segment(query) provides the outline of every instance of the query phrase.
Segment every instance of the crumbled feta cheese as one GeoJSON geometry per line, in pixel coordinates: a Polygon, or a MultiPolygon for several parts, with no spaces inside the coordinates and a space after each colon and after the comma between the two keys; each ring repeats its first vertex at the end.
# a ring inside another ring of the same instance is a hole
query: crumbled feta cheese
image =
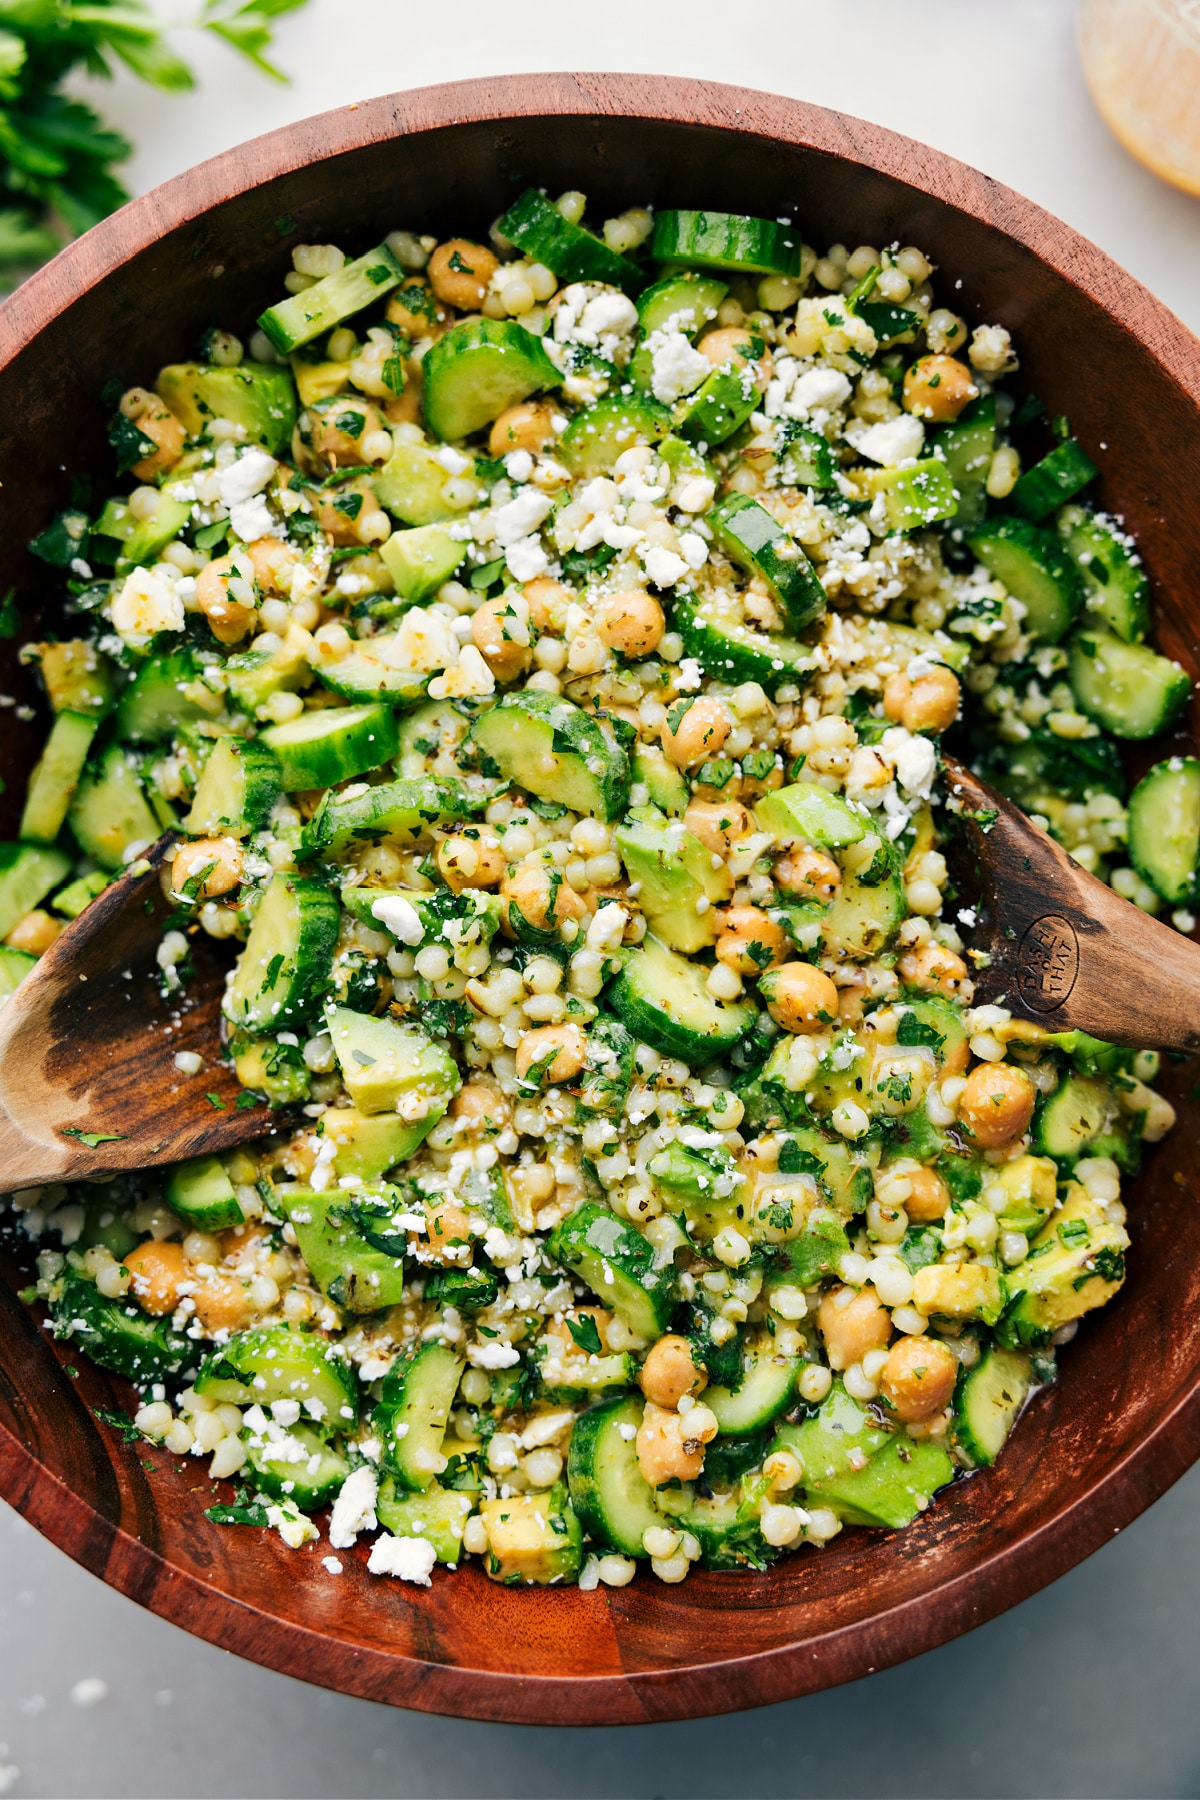
{"type": "Polygon", "coordinates": [[[278,1531],[282,1539],[290,1548],[298,1549],[308,1542],[319,1539],[319,1532],[310,1519],[303,1515],[292,1501],[286,1500],[278,1504],[268,1504],[266,1510],[269,1525],[278,1531]]]}
{"type": "Polygon", "coordinates": [[[230,526],[234,535],[246,543],[252,543],[261,538],[282,535],[284,528],[276,523],[264,498],[260,494],[230,506],[230,526]]]}
{"type": "Polygon", "coordinates": [[[519,449],[509,453],[504,459],[504,466],[509,479],[518,484],[527,482],[533,470],[534,464],[533,458],[528,450],[519,449]]]}
{"type": "Polygon", "coordinates": [[[536,536],[530,535],[506,547],[505,558],[507,569],[518,582],[525,582],[532,580],[545,573],[549,566],[549,559],[536,536]]]}
{"type": "Polygon", "coordinates": [[[422,942],[424,935],[424,927],[418,913],[410,901],[399,895],[386,895],[375,900],[371,908],[372,916],[381,923],[401,942],[410,946],[416,946],[422,942]]]}
{"type": "Polygon", "coordinates": [[[659,545],[651,545],[644,557],[644,567],[648,578],[656,586],[663,588],[672,587],[689,573],[689,566],[683,557],[659,545]]]}
{"type": "Polygon", "coordinates": [[[185,610],[174,584],[155,569],[138,567],[128,575],[120,591],[111,603],[111,618],[113,626],[123,639],[142,643],[158,632],[183,630],[185,622],[185,610]]]}
{"type": "Polygon", "coordinates": [[[331,1575],[339,1575],[343,1572],[344,1566],[341,1560],[333,1555],[322,1558],[322,1565],[331,1575]]]}
{"type": "Polygon", "coordinates": [[[371,653],[392,667],[415,670],[443,670],[457,660],[459,645],[456,633],[448,619],[432,609],[413,607],[405,613],[396,631],[388,637],[371,640],[371,653]]]}
{"type": "Polygon", "coordinates": [[[854,446],[859,454],[885,467],[894,467],[919,456],[924,443],[924,426],[920,420],[908,414],[902,414],[895,418],[872,425],[865,431],[855,436],[854,446]]]}
{"type": "Polygon", "coordinates": [[[703,538],[696,532],[685,532],[679,536],[679,551],[692,570],[697,570],[703,566],[708,558],[708,548],[703,538]]]}
{"type": "Polygon", "coordinates": [[[271,1403],[270,1408],[271,1415],[275,1422],[286,1429],[297,1423],[301,1416],[300,1402],[293,1398],[284,1398],[271,1403]]]}
{"type": "Polygon", "coordinates": [[[326,1191],[333,1177],[333,1162],[336,1155],[337,1146],[333,1139],[326,1139],[319,1147],[311,1173],[309,1185],[317,1193],[326,1191]]]}
{"type": "Polygon", "coordinates": [[[519,491],[514,498],[494,511],[491,517],[492,535],[501,546],[514,545],[534,532],[544,521],[552,509],[552,499],[535,488],[528,487],[519,491]]]}
{"type": "Polygon", "coordinates": [[[230,509],[260,493],[267,487],[277,468],[276,460],[264,450],[256,447],[245,450],[239,457],[216,474],[217,493],[221,502],[230,509]]]}
{"type": "Polygon", "coordinates": [[[625,908],[614,902],[606,902],[599,906],[587,928],[586,943],[589,950],[602,953],[614,949],[621,943],[630,915],[625,908]]]}
{"type": "Polygon", "coordinates": [[[513,1346],[498,1340],[491,1340],[480,1343],[476,1342],[467,1347],[467,1357],[472,1366],[486,1370],[497,1370],[514,1366],[520,1361],[519,1351],[513,1346]]]}
{"type": "Polygon", "coordinates": [[[449,445],[444,445],[434,453],[434,460],[453,478],[464,474],[473,467],[472,459],[464,455],[449,445]]]}
{"type": "Polygon", "coordinates": [[[698,388],[712,372],[713,366],[707,357],[694,349],[688,337],[682,331],[666,329],[652,332],[646,342],[651,360],[651,392],[662,404],[672,405],[698,388]]]}
{"type": "MultiPolygon", "coordinates": [[[[480,651],[472,644],[464,644],[455,664],[430,682],[428,692],[432,699],[491,696],[495,690],[495,679],[480,651]]],[[[507,556],[511,570],[513,554],[510,550],[507,556]]],[[[542,568],[546,567],[546,559],[542,555],[542,568]]],[[[528,580],[531,576],[523,575],[519,579],[528,580]]]]}
{"type": "Polygon", "coordinates": [[[885,758],[895,767],[898,784],[909,793],[927,797],[931,791],[937,764],[936,748],[930,739],[910,733],[902,727],[893,727],[883,733],[880,743],[880,748],[885,758]]]}
{"type": "Polygon", "coordinates": [[[424,1539],[412,1537],[399,1538],[385,1533],[372,1545],[367,1568],[371,1574],[388,1575],[419,1585],[431,1586],[431,1572],[437,1560],[433,1545],[424,1539]]]}
{"type": "Polygon", "coordinates": [[[702,685],[702,669],[697,658],[685,657],[678,663],[675,685],[680,692],[697,692],[702,685]]]}
{"type": "Polygon", "coordinates": [[[378,1523],[375,1509],[379,1484],[377,1472],[367,1465],[354,1470],[343,1483],[333,1504],[329,1528],[329,1541],[333,1549],[347,1549],[352,1547],[360,1533],[375,1529],[378,1523]]]}

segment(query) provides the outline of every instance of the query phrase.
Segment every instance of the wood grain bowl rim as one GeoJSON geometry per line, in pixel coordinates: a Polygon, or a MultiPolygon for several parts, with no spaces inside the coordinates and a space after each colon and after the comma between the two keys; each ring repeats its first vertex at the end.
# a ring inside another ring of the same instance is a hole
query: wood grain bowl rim
{"type": "MultiPolygon", "coordinates": [[[[811,1693],[897,1663],[983,1623],[1061,1575],[1131,1522],[1200,1457],[1200,1376],[1197,1371],[1147,1430],[1081,1491],[1068,1495],[1041,1527],[993,1551],[971,1569],[880,1614],[757,1655],[595,1676],[528,1676],[409,1658],[339,1640],[214,1589],[102,1515],[39,1460],[17,1435],[0,1426],[0,1492],[43,1534],[110,1585],[190,1632],[275,1670],[353,1695],[426,1711],[515,1723],[635,1723],[718,1714],[811,1693]]],[[[869,168],[1008,236],[1108,313],[1200,412],[1200,345],[1165,306],[1095,246],[1032,202],[943,153],[848,115],[753,90],[671,77],[565,73],[473,80],[389,95],[331,111],[267,134],[185,172],[130,204],[65,250],[0,306],[0,370],[52,321],[129,259],[211,209],[263,183],[378,142],[461,126],[550,117],[625,118],[698,127],[817,151],[845,164],[869,168]]]]}

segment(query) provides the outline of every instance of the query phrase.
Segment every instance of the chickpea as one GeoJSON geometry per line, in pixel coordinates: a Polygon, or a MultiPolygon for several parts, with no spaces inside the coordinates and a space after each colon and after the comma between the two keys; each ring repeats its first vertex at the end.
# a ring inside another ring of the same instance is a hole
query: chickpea
{"type": "Polygon", "coordinates": [[[1031,1078],[1024,1070],[1006,1062],[979,1064],[968,1077],[958,1105],[959,1119],[980,1147],[989,1149],[1008,1144],[1025,1132],[1030,1122],[1038,1092],[1031,1078]]]}
{"type": "Polygon", "coordinates": [[[971,400],[978,397],[979,391],[967,366],[952,356],[937,354],[921,357],[906,371],[903,384],[903,402],[905,409],[921,418],[939,423],[955,420],[971,400]]]}
{"type": "Polygon", "coordinates": [[[37,956],[44,954],[56,940],[64,928],[63,921],[57,921],[44,909],[33,909],[19,919],[4,941],[7,946],[37,956]]]}
{"type": "Polygon", "coordinates": [[[246,546],[246,553],[253,564],[255,580],[261,592],[278,596],[289,595],[291,579],[299,560],[297,553],[293,547],[278,539],[268,537],[255,540],[246,546]]]}
{"type": "Polygon", "coordinates": [[[229,892],[241,882],[244,855],[241,846],[231,837],[196,839],[178,846],[171,868],[172,892],[179,896],[186,894],[195,900],[210,899],[229,892]],[[187,885],[200,877],[194,890],[187,885]]]}
{"type": "Polygon", "coordinates": [[[648,655],[656,648],[664,632],[666,623],[664,610],[658,600],[643,590],[633,589],[614,594],[606,603],[604,612],[598,626],[598,634],[605,644],[625,656],[634,658],[648,655]]]}
{"type": "Polygon", "coordinates": [[[379,409],[365,398],[355,395],[339,395],[318,403],[308,410],[311,451],[331,468],[359,465],[366,461],[361,448],[363,440],[383,428],[383,418],[379,409]]]}
{"type": "Polygon", "coordinates": [[[782,927],[759,908],[749,905],[727,907],[720,915],[715,951],[718,960],[744,975],[755,975],[786,962],[789,951],[789,941],[782,927]]]}
{"type": "Polygon", "coordinates": [[[679,767],[686,767],[720,752],[732,728],[732,723],[728,709],[720,699],[703,696],[686,702],[678,702],[670,708],[661,728],[662,746],[667,759],[679,767]]]}
{"type": "Polygon", "coordinates": [[[705,1445],[717,1435],[717,1420],[710,1410],[702,1405],[694,1406],[685,1414],[663,1408],[648,1400],[636,1440],[638,1463],[644,1478],[652,1488],[672,1480],[689,1481],[696,1479],[703,1470],[705,1445]]]}
{"type": "Polygon", "coordinates": [[[707,1372],[695,1363],[690,1343],[685,1337],[675,1334],[666,1334],[651,1347],[638,1377],[646,1398],[662,1409],[675,1409],[684,1394],[698,1395],[708,1383],[707,1372]]]}
{"type": "Polygon", "coordinates": [[[572,1021],[560,1024],[542,1027],[529,1032],[522,1038],[516,1052],[516,1072],[523,1080],[536,1065],[542,1069],[542,1079],[551,1083],[561,1083],[571,1080],[583,1070],[587,1054],[587,1038],[581,1027],[572,1021]]]}
{"type": "Polygon", "coordinates": [[[467,1212],[455,1200],[447,1198],[426,1207],[427,1225],[427,1237],[415,1240],[417,1245],[435,1260],[460,1266],[470,1260],[471,1239],[467,1212]]]}
{"type": "Polygon", "coordinates": [[[587,905],[569,884],[554,875],[549,868],[525,864],[501,882],[501,895],[505,905],[502,921],[509,935],[517,936],[508,916],[508,906],[515,906],[526,924],[539,931],[559,929],[569,920],[579,921],[587,916],[587,905]]]}
{"type": "Polygon", "coordinates": [[[373,489],[368,478],[361,477],[343,486],[322,492],[317,502],[317,519],[320,526],[337,547],[353,547],[364,541],[363,528],[378,510],[373,489]]]}
{"type": "Polygon", "coordinates": [[[490,429],[488,449],[491,458],[500,458],[513,451],[523,449],[535,455],[554,439],[553,409],[547,402],[527,401],[510,407],[500,414],[490,429]]]}
{"type": "Polygon", "coordinates": [[[609,1350],[608,1331],[614,1320],[614,1315],[607,1310],[594,1306],[577,1306],[569,1309],[568,1314],[561,1319],[550,1319],[545,1328],[545,1336],[553,1341],[552,1347],[559,1359],[576,1359],[585,1354],[572,1336],[568,1320],[573,1320],[577,1325],[589,1319],[595,1324],[603,1354],[609,1350]]]}
{"type": "Polygon", "coordinates": [[[936,1221],[944,1216],[950,1204],[950,1191],[945,1181],[936,1170],[926,1167],[919,1167],[905,1171],[911,1184],[910,1196],[904,1201],[904,1210],[912,1224],[922,1224],[936,1221]]]}
{"type": "Polygon", "coordinates": [[[430,286],[438,299],[463,311],[474,311],[482,305],[492,276],[498,267],[498,259],[490,249],[462,238],[456,238],[439,245],[431,255],[428,268],[430,286]]]}
{"type": "Polygon", "coordinates": [[[435,859],[439,870],[450,888],[457,893],[468,887],[485,889],[497,886],[504,877],[506,862],[499,839],[486,828],[471,827],[444,840],[438,847],[435,859]]]}
{"type": "Polygon", "coordinates": [[[158,1317],[173,1313],[181,1300],[180,1286],[189,1280],[190,1270],[180,1243],[171,1240],[159,1241],[148,1239],[124,1257],[124,1266],[132,1277],[130,1292],[141,1309],[158,1317]]]}
{"type": "Polygon", "coordinates": [[[471,619],[471,637],[498,681],[511,681],[525,669],[530,659],[528,609],[523,596],[513,593],[505,593],[482,603],[471,619]]]}
{"type": "Polygon", "coordinates": [[[966,965],[957,954],[936,943],[927,943],[905,952],[897,961],[897,972],[906,986],[928,992],[937,993],[949,1000],[961,995],[969,985],[966,965]]]}
{"type": "Polygon", "coordinates": [[[844,1288],[829,1290],[821,1300],[817,1321],[830,1365],[834,1370],[842,1370],[860,1362],[870,1351],[887,1348],[892,1331],[890,1314],[879,1300],[874,1288],[868,1285],[843,1304],[839,1304],[841,1297],[851,1290],[844,1288]]]}
{"type": "Polygon", "coordinates": [[[182,454],[187,435],[184,425],[156,395],[140,387],[127,390],[120,403],[120,411],[135,423],[141,433],[155,444],[156,449],[133,464],[132,472],[142,482],[152,482],[175,466],[182,454]]]}
{"type": "Polygon", "coordinates": [[[218,1274],[197,1282],[192,1295],[196,1315],[204,1327],[211,1331],[240,1329],[250,1321],[256,1310],[247,1286],[233,1276],[218,1274]]]}
{"type": "MultiPolygon", "coordinates": [[[[729,326],[709,331],[699,341],[696,347],[716,368],[732,360],[740,367],[746,366],[748,361],[745,351],[757,335],[743,326],[729,326]]],[[[755,385],[764,390],[771,374],[772,362],[770,353],[765,353],[752,366],[755,372],[755,385]]]]}
{"type": "Polygon", "coordinates": [[[387,320],[413,340],[439,336],[447,328],[449,321],[443,309],[437,306],[426,282],[419,277],[406,283],[390,297],[386,311],[387,320]]]}
{"type": "Polygon", "coordinates": [[[838,990],[829,976],[811,964],[800,961],[785,962],[772,971],[763,988],[771,1017],[785,1029],[797,1034],[810,1034],[820,1031],[836,1018],[838,1010],[838,990]]]}
{"type": "Polygon", "coordinates": [[[883,696],[884,711],[888,717],[896,720],[911,732],[941,733],[953,724],[958,715],[961,698],[961,688],[957,678],[950,669],[938,666],[917,677],[913,682],[903,673],[892,676],[885,685],[883,696]]]}
{"type": "Polygon", "coordinates": [[[501,1131],[511,1122],[512,1108],[506,1096],[497,1089],[478,1082],[465,1084],[455,1098],[451,1111],[465,1133],[501,1131]]]}
{"type": "Polygon", "coordinates": [[[230,593],[230,583],[246,584],[248,591],[253,592],[255,584],[254,564],[245,552],[225,555],[207,563],[196,578],[195,596],[198,607],[207,617],[214,636],[222,643],[228,645],[235,643],[245,636],[255,618],[255,607],[230,593]]]}
{"type": "Polygon", "coordinates": [[[710,852],[723,858],[729,855],[735,841],[749,833],[753,824],[748,810],[738,802],[712,802],[692,799],[684,814],[684,823],[688,831],[702,843],[710,852]]]}
{"type": "Polygon", "coordinates": [[[926,1336],[916,1335],[901,1338],[892,1348],[879,1379],[881,1392],[903,1423],[913,1423],[928,1420],[945,1407],[953,1394],[959,1367],[957,1360],[944,1343],[926,1336]]]}
{"type": "Polygon", "coordinates": [[[772,876],[777,886],[787,892],[824,901],[833,900],[842,882],[842,870],[831,857],[817,850],[796,848],[788,852],[776,862],[772,876]]]}
{"type": "Polygon", "coordinates": [[[528,608],[531,621],[539,632],[555,631],[565,623],[566,609],[573,599],[571,591],[561,583],[549,577],[538,577],[524,585],[522,592],[528,608]]]}

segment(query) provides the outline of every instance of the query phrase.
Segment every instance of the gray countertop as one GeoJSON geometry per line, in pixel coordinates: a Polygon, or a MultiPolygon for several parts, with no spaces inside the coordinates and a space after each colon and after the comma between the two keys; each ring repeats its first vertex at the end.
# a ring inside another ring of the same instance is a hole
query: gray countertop
{"type": "MultiPolygon", "coordinates": [[[[1200,1792],[1200,1721],[1193,1678],[1200,1629],[1200,1470],[1094,1558],[1021,1607],[942,1650],[839,1691],[733,1718],[614,1731],[496,1727],[423,1717],[335,1696],[245,1664],[148,1615],[74,1566],[12,1514],[0,1511],[0,1792],[21,1796],[494,1796],[923,1795],[931,1796],[1186,1796],[1200,1792]]],[[[1101,244],[1200,329],[1200,204],[1161,186],[1123,155],[1093,114],[1077,70],[1071,0],[925,0],[917,13],[893,0],[760,0],[752,12],[730,17],[711,0],[684,9],[661,0],[611,0],[602,11],[562,7],[551,14],[460,0],[451,32],[439,31],[437,15],[379,0],[317,0],[280,30],[279,58],[296,79],[278,89],[233,66],[218,44],[194,46],[204,82],[195,96],[163,101],[119,80],[97,102],[140,146],[130,173],[139,190],[260,130],[382,90],[493,72],[548,68],[624,68],[718,77],[831,105],[894,127],[958,155],[1030,194],[1101,244]]]]}

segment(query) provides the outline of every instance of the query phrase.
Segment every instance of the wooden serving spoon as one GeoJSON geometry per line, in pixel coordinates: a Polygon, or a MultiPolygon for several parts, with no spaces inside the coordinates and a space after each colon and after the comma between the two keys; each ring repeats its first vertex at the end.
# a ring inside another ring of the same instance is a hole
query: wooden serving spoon
{"type": "MultiPolygon", "coordinates": [[[[169,909],[159,875],[171,836],[162,838],[137,867],[110,885],[58,939],[0,1010],[0,1193],[53,1181],[81,1180],[225,1150],[295,1122],[295,1116],[249,1105],[232,1071],[221,1062],[220,1007],[225,972],[219,952],[202,931],[191,938],[194,969],[179,994],[163,999],[156,955],[169,909]],[[183,1073],[175,1060],[184,1051],[203,1059],[198,1074],[183,1073]]],[[[957,856],[977,897],[973,947],[992,957],[976,980],[976,1001],[992,1001],[1052,1031],[1081,1029],[1112,1043],[1200,1051],[1200,946],[1150,917],[1073,862],[1047,834],[953,758],[945,757],[950,814],[959,821],[957,856]]]]}

